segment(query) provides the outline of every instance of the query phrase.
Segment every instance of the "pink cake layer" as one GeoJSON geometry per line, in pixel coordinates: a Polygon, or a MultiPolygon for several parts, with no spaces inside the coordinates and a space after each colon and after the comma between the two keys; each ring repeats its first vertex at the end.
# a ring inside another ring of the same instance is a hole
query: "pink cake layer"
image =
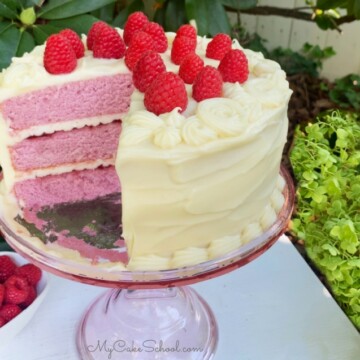
{"type": "Polygon", "coordinates": [[[33,208],[38,208],[55,204],[60,203],[91,200],[101,196],[113,193],[120,192],[120,184],[114,166],[110,166],[103,168],[102,167],[92,170],[75,171],[58,175],[53,175],[25,180],[15,184],[14,189],[16,195],[20,202],[24,203],[24,207],[33,208]]]}
{"type": "Polygon", "coordinates": [[[86,127],[69,131],[60,131],[52,134],[28,138],[17,144],[9,150],[10,152],[13,166],[16,170],[23,171],[59,166],[65,164],[78,163],[92,161],[100,159],[105,160],[115,158],[118,144],[121,127],[120,120],[109,124],[92,127],[86,127]]]}
{"type": "Polygon", "coordinates": [[[3,102],[0,106],[4,117],[12,130],[23,130],[33,126],[69,121],[75,119],[81,119],[96,116],[126,113],[130,105],[130,97],[133,91],[132,78],[131,74],[120,74],[113,76],[107,76],[99,77],[95,79],[73,82],[58,86],[53,86],[26,94],[14,97],[3,102]]]}
{"type": "MultiPolygon", "coordinates": [[[[119,261],[123,263],[128,263],[128,256],[126,251],[119,251],[112,249],[100,249],[95,247],[88,244],[84,241],[75,237],[61,236],[57,239],[57,244],[63,247],[73,250],[77,250],[83,257],[88,258],[92,260],[94,265],[101,259],[105,259],[110,261],[115,262],[119,261]]],[[[122,247],[124,247],[124,243],[122,239],[117,242],[122,243],[122,247]]]]}

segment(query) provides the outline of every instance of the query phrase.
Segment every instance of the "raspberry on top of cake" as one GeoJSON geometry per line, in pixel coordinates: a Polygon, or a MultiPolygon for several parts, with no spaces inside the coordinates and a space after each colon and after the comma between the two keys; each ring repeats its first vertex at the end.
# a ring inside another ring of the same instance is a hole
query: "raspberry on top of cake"
{"type": "Polygon", "coordinates": [[[239,247],[258,235],[273,223],[282,205],[282,182],[279,178],[281,153],[286,140],[287,124],[287,107],[290,91],[283,72],[277,63],[263,58],[262,54],[246,50],[224,33],[210,39],[198,36],[194,27],[185,24],[175,33],[165,33],[161,26],[148,20],[144,14],[137,12],[129,16],[123,31],[101,22],[96,22],[82,40],[69,30],[51,36],[45,44],[18,59],[2,74],[0,129],[4,139],[0,144],[0,154],[7,191],[14,196],[22,208],[48,206],[61,201],[74,202],[118,192],[121,186],[123,234],[130,259],[128,269],[155,270],[189,265],[216,257],[239,247]],[[65,197],[56,195],[66,178],[65,197]],[[106,184],[99,180],[105,176],[106,184]]]}

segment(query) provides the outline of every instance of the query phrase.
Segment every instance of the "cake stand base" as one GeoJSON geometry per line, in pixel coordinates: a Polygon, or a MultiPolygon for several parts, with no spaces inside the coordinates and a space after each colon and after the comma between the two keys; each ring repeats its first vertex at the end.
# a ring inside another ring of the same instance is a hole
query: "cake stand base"
{"type": "Polygon", "coordinates": [[[99,297],[86,311],[80,323],[77,336],[77,348],[82,360],[128,359],[155,360],[204,360],[212,359],[216,349],[218,338],[218,331],[215,318],[207,303],[189,286],[157,289],[137,290],[116,289],[108,291],[99,297]]]}

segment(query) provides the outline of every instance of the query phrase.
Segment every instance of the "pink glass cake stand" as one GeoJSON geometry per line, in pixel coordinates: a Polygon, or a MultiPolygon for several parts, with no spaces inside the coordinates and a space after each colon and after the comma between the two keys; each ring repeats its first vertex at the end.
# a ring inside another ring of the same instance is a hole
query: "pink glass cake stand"
{"type": "Polygon", "coordinates": [[[212,359],[215,353],[218,340],[218,330],[215,318],[207,303],[192,289],[187,285],[213,278],[227,273],[249,263],[270,248],[285,230],[290,219],[294,202],[294,190],[291,178],[283,168],[281,174],[285,180],[286,185],[284,191],[285,202],[274,224],[265,232],[242,247],[216,259],[195,265],[176,269],[160,271],[111,271],[92,265],[54,256],[52,253],[34,245],[31,241],[23,239],[22,232],[5,220],[4,212],[0,203],[0,228],[8,243],[19,253],[45,270],[66,278],[85,283],[112,288],[95,300],[84,313],[79,325],[76,342],[80,359],[89,360],[115,359],[164,360],[196,360],[212,359]]]}

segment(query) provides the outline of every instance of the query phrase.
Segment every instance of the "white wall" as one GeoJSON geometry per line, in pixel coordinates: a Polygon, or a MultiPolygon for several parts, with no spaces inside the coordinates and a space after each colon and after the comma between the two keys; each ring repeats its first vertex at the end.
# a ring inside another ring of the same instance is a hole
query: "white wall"
{"type": "MultiPolygon", "coordinates": [[[[332,46],[336,52],[335,56],[327,60],[325,60],[322,75],[332,80],[338,77],[344,76],[350,73],[355,73],[360,74],[360,20],[352,23],[341,25],[343,31],[340,35],[336,30],[331,30],[325,31],[318,28],[317,25],[309,22],[276,16],[263,16],[241,15],[242,24],[250,33],[257,32],[259,35],[267,40],[266,46],[271,49],[279,46],[295,50],[299,50],[305,42],[315,45],[316,43],[322,48],[328,46],[332,46]]],[[[266,0],[260,0],[258,5],[269,5],[288,8],[304,6],[305,0],[266,0]]]]}

